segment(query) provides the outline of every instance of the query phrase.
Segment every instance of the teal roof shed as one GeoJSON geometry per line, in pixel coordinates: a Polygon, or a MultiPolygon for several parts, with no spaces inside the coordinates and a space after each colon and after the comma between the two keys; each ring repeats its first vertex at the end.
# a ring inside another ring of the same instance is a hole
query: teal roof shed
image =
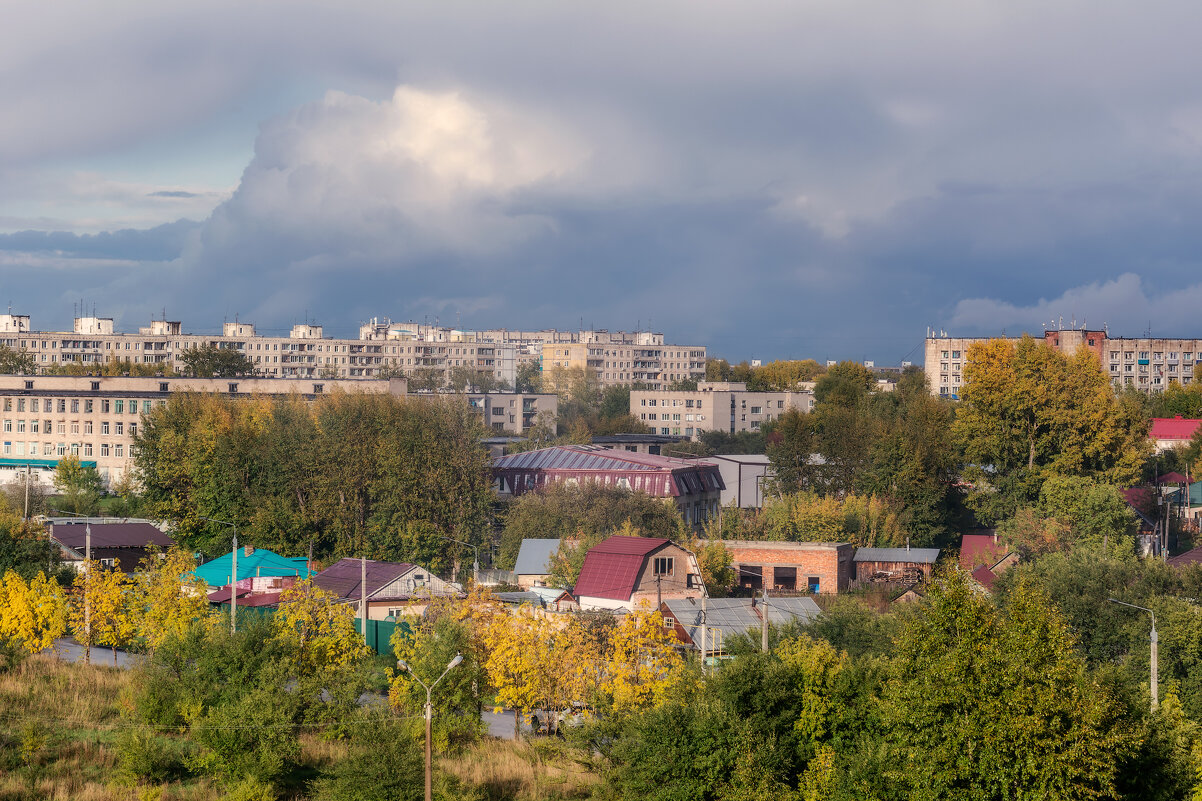
{"type": "MultiPolygon", "coordinates": [[[[237,562],[238,580],[256,577],[290,577],[309,578],[311,574],[306,557],[294,558],[284,557],[265,549],[254,549],[251,553],[239,552],[237,562]]],[[[230,582],[232,554],[227,553],[199,566],[193,573],[204,581],[211,587],[227,586],[230,582]]]]}

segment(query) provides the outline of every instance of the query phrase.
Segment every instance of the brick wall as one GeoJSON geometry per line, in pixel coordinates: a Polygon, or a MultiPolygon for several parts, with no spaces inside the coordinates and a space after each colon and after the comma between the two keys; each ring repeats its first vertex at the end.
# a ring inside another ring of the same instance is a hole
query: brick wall
{"type": "Polygon", "coordinates": [[[841,543],[773,543],[757,541],[728,541],[724,543],[731,553],[734,566],[737,572],[742,568],[752,575],[759,573],[770,592],[779,584],[789,584],[790,570],[794,571],[796,589],[804,589],[810,576],[819,579],[819,593],[826,594],[845,591],[849,583],[854,546],[841,543]]]}

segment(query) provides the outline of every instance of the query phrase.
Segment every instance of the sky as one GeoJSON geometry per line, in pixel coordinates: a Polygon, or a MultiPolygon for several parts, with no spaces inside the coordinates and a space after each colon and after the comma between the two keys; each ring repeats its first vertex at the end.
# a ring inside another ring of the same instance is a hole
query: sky
{"type": "Polygon", "coordinates": [[[598,328],[663,331],[669,343],[700,344],[730,360],[796,358],[918,361],[929,328],[965,337],[1040,330],[1049,324],[1107,326],[1112,335],[1202,336],[1202,47],[1202,3],[1164,0],[1154,6],[1092,0],[849,0],[439,3],[174,0],[170,3],[7,0],[0,46],[0,299],[40,330],[69,328],[78,309],[112,318],[126,332],[166,315],[190,332],[215,332],[235,317],[272,334],[307,320],[323,324],[328,335],[351,336],[371,317],[478,328],[598,328]]]}

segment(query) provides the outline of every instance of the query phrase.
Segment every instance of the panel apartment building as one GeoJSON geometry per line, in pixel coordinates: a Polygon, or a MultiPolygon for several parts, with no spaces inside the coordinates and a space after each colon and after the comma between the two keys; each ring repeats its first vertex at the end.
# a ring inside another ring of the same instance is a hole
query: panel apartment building
{"type": "Polygon", "coordinates": [[[683,436],[698,440],[703,431],[721,431],[733,433],[758,431],[764,423],[774,419],[789,409],[810,412],[814,405],[814,395],[810,389],[793,392],[761,392],[747,391],[745,382],[699,382],[697,391],[633,390],[630,396],[630,414],[661,434],[683,436]]]}
{"type": "MultiPolygon", "coordinates": [[[[1043,332],[1043,340],[1055,350],[1070,355],[1083,348],[1092,352],[1116,389],[1131,387],[1144,392],[1160,392],[1174,382],[1184,386],[1193,383],[1196,369],[1202,370],[1202,338],[1140,338],[1110,337],[1107,331],[1082,329],[1050,329],[1043,332]]],[[[975,343],[989,341],[989,337],[967,338],[948,337],[941,333],[926,339],[924,368],[932,394],[957,399],[964,382],[964,372],[969,347],[975,343]]]]}
{"type": "MultiPolygon", "coordinates": [[[[337,391],[407,395],[405,378],[381,380],[237,377],[211,378],[40,375],[36,376],[0,376],[0,483],[10,481],[28,469],[32,475],[54,471],[60,459],[70,454],[97,468],[110,486],[121,478],[131,464],[133,444],[144,416],[157,406],[165,405],[171,393],[190,392],[218,393],[232,398],[269,397],[296,394],[308,400],[337,391]]],[[[465,396],[468,405],[482,415],[485,424],[496,432],[520,435],[533,425],[540,413],[557,414],[557,396],[510,393],[470,393],[465,396]]],[[[430,398],[439,396],[425,392],[411,397],[430,398]]]]}
{"type": "Polygon", "coordinates": [[[432,325],[372,319],[360,327],[358,339],[325,337],[322,325],[296,324],[286,336],[262,336],[251,322],[224,322],[221,336],[183,333],[181,321],[154,320],[136,334],[116,333],[112,317],[76,317],[71,332],[32,331],[29,315],[0,314],[0,342],[13,349],[29,351],[41,369],[63,364],[99,365],[111,361],[130,361],[140,364],[160,364],[178,371],[184,367],[182,357],[187,349],[205,346],[233,349],[247,357],[261,376],[289,378],[378,378],[381,374],[411,377],[419,370],[431,368],[442,371],[447,379],[457,367],[475,370],[512,385],[522,364],[554,362],[594,368],[603,385],[640,381],[657,388],[683,378],[704,377],[705,347],[665,345],[663,333],[592,331],[521,331],[505,329],[466,331],[432,325]],[[570,353],[554,359],[555,344],[570,353]]]}

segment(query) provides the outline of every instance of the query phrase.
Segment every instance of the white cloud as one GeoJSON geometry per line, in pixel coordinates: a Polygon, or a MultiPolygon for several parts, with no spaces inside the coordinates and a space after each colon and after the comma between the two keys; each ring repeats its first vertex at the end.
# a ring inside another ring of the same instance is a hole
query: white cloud
{"type": "Polygon", "coordinates": [[[1202,283],[1168,289],[1162,292],[1147,292],[1139,275],[1126,273],[1112,280],[1091,283],[1069,289],[1056,298],[1043,299],[1026,306],[985,298],[964,299],[956,305],[950,325],[959,330],[994,332],[1001,330],[1039,332],[1042,328],[1074,323],[1098,329],[1105,326],[1117,336],[1137,336],[1149,328],[1154,336],[1197,336],[1198,309],[1202,307],[1202,283]]]}

